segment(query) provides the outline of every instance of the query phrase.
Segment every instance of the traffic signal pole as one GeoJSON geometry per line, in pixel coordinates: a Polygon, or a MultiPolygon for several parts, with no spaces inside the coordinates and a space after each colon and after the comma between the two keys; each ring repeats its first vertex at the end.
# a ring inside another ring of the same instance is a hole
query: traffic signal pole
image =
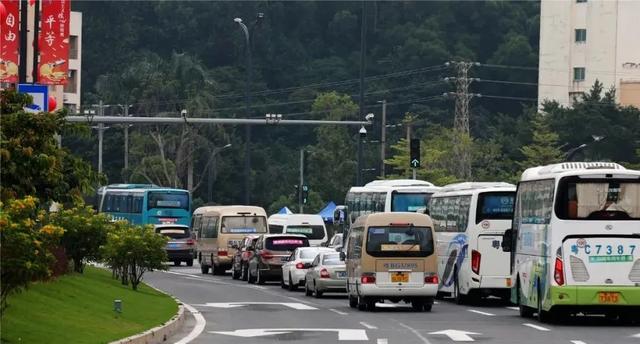
{"type": "Polygon", "coordinates": [[[300,159],[299,180],[298,197],[299,213],[302,214],[303,212],[303,198],[304,176],[304,151],[302,148],[300,151],[300,159]]]}

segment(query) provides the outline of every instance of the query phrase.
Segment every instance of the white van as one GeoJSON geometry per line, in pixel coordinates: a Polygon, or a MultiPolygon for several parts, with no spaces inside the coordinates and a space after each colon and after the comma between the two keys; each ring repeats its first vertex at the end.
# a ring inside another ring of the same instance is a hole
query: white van
{"type": "Polygon", "coordinates": [[[324,221],[320,215],[312,214],[273,214],[268,219],[269,234],[301,234],[307,237],[311,246],[323,246],[328,240],[328,236],[324,221]]]}

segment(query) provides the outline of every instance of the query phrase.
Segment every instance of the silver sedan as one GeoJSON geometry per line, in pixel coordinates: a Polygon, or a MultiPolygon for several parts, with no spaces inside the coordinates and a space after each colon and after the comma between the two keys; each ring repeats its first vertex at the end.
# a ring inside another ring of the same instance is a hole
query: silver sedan
{"type": "Polygon", "coordinates": [[[324,292],[342,292],[346,291],[346,267],[343,261],[341,261],[338,253],[334,252],[320,252],[310,265],[305,277],[305,295],[310,296],[315,295],[316,298],[321,298],[324,292]]]}

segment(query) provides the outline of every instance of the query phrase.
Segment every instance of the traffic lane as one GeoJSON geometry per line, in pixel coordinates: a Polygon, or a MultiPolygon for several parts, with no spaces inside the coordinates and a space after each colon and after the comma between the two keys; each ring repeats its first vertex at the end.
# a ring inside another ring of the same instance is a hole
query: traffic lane
{"type": "Polygon", "coordinates": [[[340,335],[346,338],[367,338],[369,342],[377,343],[377,338],[367,332],[361,324],[321,306],[312,300],[288,295],[276,284],[261,286],[251,285],[225,277],[208,275],[200,276],[186,272],[171,271],[151,273],[148,277],[148,281],[155,286],[170,293],[197,308],[205,318],[207,322],[205,330],[193,343],[206,343],[220,341],[235,343],[268,343],[285,340],[293,342],[318,343],[337,342],[340,335]],[[343,331],[339,333],[338,329],[357,330],[357,333],[343,331]],[[292,304],[287,307],[281,303],[292,304]],[[249,304],[237,304],[244,302],[249,304]]]}

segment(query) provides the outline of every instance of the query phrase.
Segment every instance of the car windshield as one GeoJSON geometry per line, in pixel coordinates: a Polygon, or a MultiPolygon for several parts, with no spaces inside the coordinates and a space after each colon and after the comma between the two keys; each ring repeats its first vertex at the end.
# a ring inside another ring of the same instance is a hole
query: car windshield
{"type": "Polygon", "coordinates": [[[175,239],[181,239],[188,238],[190,237],[190,233],[188,229],[187,228],[173,227],[162,227],[160,228],[156,228],[156,233],[161,234],[170,238],[175,239]]]}
{"type": "Polygon", "coordinates": [[[515,192],[487,192],[479,194],[476,219],[476,223],[479,223],[483,220],[496,220],[501,219],[508,220],[512,219],[514,207],[515,192]]]}
{"type": "Polygon", "coordinates": [[[340,258],[338,254],[333,254],[329,255],[325,255],[323,258],[322,265],[340,265],[344,264],[344,262],[340,260],[340,258]]]}
{"type": "Polygon", "coordinates": [[[148,209],[163,208],[178,208],[180,209],[189,210],[189,194],[185,192],[154,191],[148,193],[148,209]]]}
{"type": "Polygon", "coordinates": [[[340,245],[342,242],[342,234],[336,234],[333,238],[331,244],[332,245],[340,245]]]}
{"type": "Polygon", "coordinates": [[[392,195],[391,212],[415,212],[422,208],[426,208],[431,195],[430,193],[400,193],[394,192],[392,195]]]}
{"type": "Polygon", "coordinates": [[[309,243],[308,239],[303,237],[293,237],[279,236],[277,237],[270,237],[265,240],[265,248],[269,250],[278,251],[292,251],[299,247],[308,247],[309,243]]]}
{"type": "Polygon", "coordinates": [[[303,225],[292,225],[286,227],[286,233],[293,234],[301,234],[305,236],[310,239],[323,239],[325,230],[323,226],[303,225]]]}
{"type": "Polygon", "coordinates": [[[225,216],[222,218],[221,231],[223,233],[267,233],[266,218],[263,216],[225,216]]]}
{"type": "Polygon", "coordinates": [[[568,178],[561,181],[558,190],[558,196],[556,202],[556,211],[559,217],[563,219],[598,220],[640,220],[640,181],[636,180],[615,179],[597,180],[589,180],[577,178],[568,178]]]}
{"type": "Polygon", "coordinates": [[[369,227],[368,232],[366,250],[370,255],[378,257],[402,256],[423,257],[430,255],[434,252],[434,244],[431,230],[426,227],[416,227],[409,225],[404,225],[400,226],[380,227],[369,227]]]}

